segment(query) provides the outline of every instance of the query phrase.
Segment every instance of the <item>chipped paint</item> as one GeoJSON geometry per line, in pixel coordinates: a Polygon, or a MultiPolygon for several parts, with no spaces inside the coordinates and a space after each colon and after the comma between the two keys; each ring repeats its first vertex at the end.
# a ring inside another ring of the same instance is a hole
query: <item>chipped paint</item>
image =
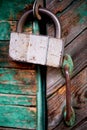
{"type": "Polygon", "coordinates": [[[0,75],[1,73],[0,80],[0,91],[1,93],[5,93],[10,94],[8,93],[13,94],[23,94],[36,95],[36,80],[35,76],[36,76],[34,72],[35,71],[30,70],[32,71],[28,70],[18,70],[14,69],[0,68],[0,75]],[[33,71],[33,75],[31,75],[32,73],[33,71]]]}
{"type": "Polygon", "coordinates": [[[9,127],[23,128],[28,129],[35,129],[36,127],[36,113],[34,109],[34,112],[32,108],[32,111],[30,108],[28,111],[27,107],[16,106],[6,105],[0,105],[0,126],[9,127]]]}
{"type": "Polygon", "coordinates": [[[9,22],[2,21],[1,23],[0,21],[0,40],[5,40],[3,39],[9,40],[11,29],[9,22]]]}
{"type": "Polygon", "coordinates": [[[80,17],[80,21],[79,21],[81,24],[85,22],[85,18],[87,18],[87,0],[86,3],[84,3],[80,6],[78,8],[76,11],[76,12],[79,16],[80,17]]]}
{"type": "Polygon", "coordinates": [[[27,1],[23,0],[22,1],[21,3],[21,0],[12,0],[14,1],[6,0],[0,0],[0,12],[3,12],[1,13],[0,14],[0,20],[17,20],[17,16],[20,14],[18,13],[22,11],[22,13],[24,9],[25,10],[26,6],[28,9],[29,4],[31,4],[35,1],[33,0],[25,0],[27,1]]]}

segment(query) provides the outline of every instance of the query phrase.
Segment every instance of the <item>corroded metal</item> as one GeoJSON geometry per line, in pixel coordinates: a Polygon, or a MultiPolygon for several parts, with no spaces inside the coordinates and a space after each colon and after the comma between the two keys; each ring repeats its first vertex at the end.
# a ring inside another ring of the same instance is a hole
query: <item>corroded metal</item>
{"type": "MultiPolygon", "coordinates": [[[[40,13],[48,15],[53,21],[55,25],[55,29],[56,33],[55,32],[56,36],[54,37],[58,38],[61,38],[61,27],[60,23],[58,19],[53,13],[48,10],[43,8],[39,8],[39,11],[40,13]]],[[[17,32],[21,33],[22,31],[23,33],[23,27],[27,18],[30,14],[33,14],[33,9],[32,9],[28,11],[23,14],[18,23],[17,30],[17,32]]]]}
{"type": "Polygon", "coordinates": [[[70,77],[71,76],[73,71],[74,66],[71,56],[69,54],[65,54],[63,62],[62,67],[63,74],[65,74],[64,69],[65,65],[67,65],[69,70],[68,69],[69,73],[70,77]]]}
{"type": "Polygon", "coordinates": [[[39,20],[41,20],[41,15],[39,13],[39,7],[43,7],[43,2],[44,4],[43,0],[35,0],[33,7],[33,15],[39,20]]]}
{"type": "Polygon", "coordinates": [[[73,62],[70,56],[68,54],[66,55],[65,55],[63,64],[62,68],[63,66],[63,72],[65,76],[66,82],[66,105],[64,109],[64,118],[65,122],[68,126],[72,126],[75,122],[75,114],[74,110],[71,105],[71,83],[70,76],[73,70],[73,62]]]}

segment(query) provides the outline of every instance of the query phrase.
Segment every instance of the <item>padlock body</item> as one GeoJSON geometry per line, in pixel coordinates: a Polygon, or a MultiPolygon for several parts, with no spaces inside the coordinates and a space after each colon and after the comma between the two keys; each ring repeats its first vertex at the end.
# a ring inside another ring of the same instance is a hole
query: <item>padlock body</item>
{"type": "Polygon", "coordinates": [[[32,63],[37,64],[50,66],[57,67],[61,66],[63,54],[64,47],[63,44],[63,40],[61,39],[54,38],[47,36],[28,34],[20,33],[12,32],[14,33],[11,33],[9,49],[9,54],[12,59],[18,61],[32,63]]]}

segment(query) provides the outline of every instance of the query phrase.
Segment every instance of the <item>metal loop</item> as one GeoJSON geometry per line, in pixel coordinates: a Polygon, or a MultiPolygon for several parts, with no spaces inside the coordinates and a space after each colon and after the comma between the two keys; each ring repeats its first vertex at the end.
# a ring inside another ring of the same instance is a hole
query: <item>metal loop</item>
{"type": "Polygon", "coordinates": [[[39,13],[39,8],[41,5],[40,1],[41,2],[40,0],[39,1],[35,0],[34,4],[33,5],[33,13],[34,17],[35,17],[39,20],[41,20],[41,17],[39,13]]]}
{"type": "MultiPolygon", "coordinates": [[[[40,13],[48,15],[53,21],[55,25],[56,31],[56,38],[61,38],[61,28],[60,23],[58,19],[53,13],[48,10],[43,8],[39,8],[39,11],[40,13]]],[[[18,23],[17,30],[17,32],[21,33],[23,31],[23,27],[28,16],[28,15],[32,14],[33,16],[33,9],[32,9],[28,11],[23,14],[18,23]]]]}

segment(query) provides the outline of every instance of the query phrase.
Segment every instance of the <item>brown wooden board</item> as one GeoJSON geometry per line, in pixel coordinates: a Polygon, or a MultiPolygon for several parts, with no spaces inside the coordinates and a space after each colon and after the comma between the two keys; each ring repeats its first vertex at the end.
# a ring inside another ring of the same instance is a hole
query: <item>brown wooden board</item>
{"type": "MultiPolygon", "coordinates": [[[[86,67],[87,63],[87,58],[86,60],[87,54],[87,41],[86,43],[87,39],[86,34],[87,34],[87,30],[86,30],[83,32],[74,40],[65,48],[65,53],[67,53],[71,55],[74,63],[74,70],[72,76],[74,76],[78,73],[85,67],[86,67]]],[[[47,83],[47,93],[48,97],[58,89],[64,84],[64,78],[62,73],[60,69],[54,69],[50,67],[51,68],[48,68],[47,83]]]]}
{"type": "MultiPolygon", "coordinates": [[[[87,117],[87,96],[86,98],[87,94],[86,96],[87,90],[87,68],[86,68],[82,71],[76,76],[71,80],[72,85],[71,89],[72,93],[72,104],[75,109],[76,113],[77,111],[76,118],[76,123],[80,121],[84,118],[87,117]],[[82,107],[82,111],[81,109],[82,107]]],[[[50,95],[52,96],[48,98],[48,118],[49,126],[49,130],[53,130],[51,129],[55,128],[55,126],[59,124],[59,123],[62,119],[63,115],[62,115],[64,104],[65,106],[65,97],[66,91],[66,87],[65,85],[63,86],[59,89],[52,95],[50,95]]],[[[65,127],[66,129],[66,130],[70,128],[66,127],[65,126],[64,121],[61,126],[60,124],[56,129],[56,130],[59,129],[59,130],[61,129],[62,130],[62,125],[64,129],[65,127]]]]}
{"type": "MultiPolygon", "coordinates": [[[[74,63],[74,70],[72,76],[72,104],[75,109],[76,115],[76,121],[74,127],[69,128],[64,124],[63,119],[62,111],[65,104],[65,95],[66,89],[65,84],[65,80],[61,71],[61,69],[55,69],[50,67],[48,68],[47,77],[47,95],[48,105],[47,103],[48,109],[48,120],[49,130],[86,130],[87,128],[87,72],[87,67],[86,69],[87,63],[87,19],[87,0],[62,0],[64,1],[60,2],[57,0],[47,0],[46,3],[46,7],[54,13],[56,14],[56,15],[59,19],[61,23],[62,29],[62,37],[64,37],[66,42],[65,43],[65,53],[67,53],[71,55],[73,59],[74,63]]],[[[24,12],[30,8],[29,4],[24,2],[19,5],[14,7],[13,5],[17,5],[17,1],[13,1],[11,4],[11,0],[9,4],[1,6],[0,10],[1,10],[5,7],[9,7],[6,15],[2,14],[6,12],[6,10],[1,14],[0,25],[0,41],[0,55],[0,106],[1,110],[0,111],[1,119],[5,119],[9,121],[7,122],[3,121],[3,122],[4,123],[0,122],[0,126],[4,126],[5,127],[0,127],[1,130],[17,130],[17,128],[22,129],[32,129],[32,130],[36,129],[36,73],[36,67],[33,65],[22,63],[18,63],[14,61],[9,57],[8,53],[9,45],[9,41],[5,40],[9,40],[10,32],[12,31],[16,31],[17,21],[24,12]],[[29,126],[28,121],[30,121],[25,118],[24,117],[25,124],[24,121],[22,125],[22,118],[24,115],[28,115],[28,119],[33,119],[33,125],[29,126]],[[14,114],[15,116],[11,117],[11,115],[7,117],[10,113],[14,114]],[[18,118],[16,116],[16,110],[18,111],[18,118]],[[13,122],[9,123],[12,120],[14,120],[14,124],[13,122]],[[23,114],[23,116],[21,116],[21,111],[23,114]],[[20,121],[18,123],[18,119],[19,117],[20,121]],[[10,127],[15,127],[13,128],[8,128],[10,127]],[[12,4],[12,8],[10,5],[12,4]]],[[[49,35],[54,35],[54,30],[52,25],[49,25],[48,30],[49,35]]],[[[27,32],[31,32],[31,27],[27,28],[29,26],[26,26],[26,30],[27,32]]],[[[3,1],[2,3],[4,3],[4,0],[3,1]]],[[[5,1],[8,2],[9,0],[5,1]]]]}

